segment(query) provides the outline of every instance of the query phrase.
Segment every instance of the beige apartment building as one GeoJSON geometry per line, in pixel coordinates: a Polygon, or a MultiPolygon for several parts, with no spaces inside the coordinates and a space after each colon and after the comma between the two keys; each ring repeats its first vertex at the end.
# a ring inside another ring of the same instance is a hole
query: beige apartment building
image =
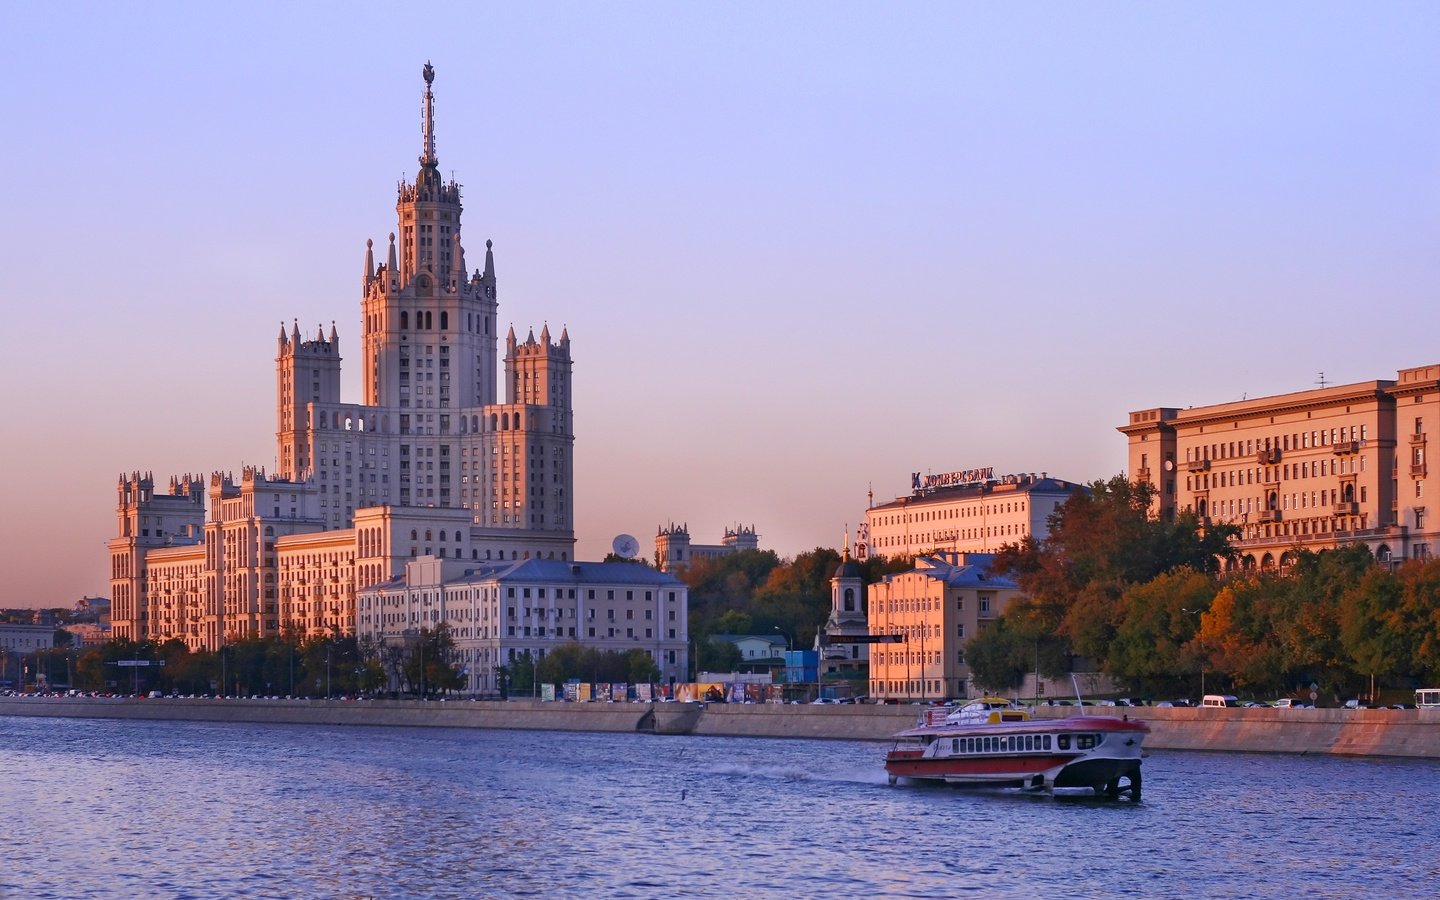
{"type": "Polygon", "coordinates": [[[1440,364],[1399,370],[1395,380],[1375,380],[1187,409],[1161,407],[1131,412],[1128,424],[1117,429],[1128,438],[1128,465],[1132,478],[1157,486],[1155,509],[1162,516],[1193,509],[1203,522],[1221,522],[1239,526],[1237,566],[1248,568],[1284,567],[1296,547],[1318,550],[1361,541],[1383,562],[1430,558],[1440,544],[1440,528],[1428,507],[1435,504],[1435,484],[1428,484],[1427,438],[1440,434],[1440,364]]]}
{"type": "Polygon", "coordinates": [[[868,587],[868,620],[870,635],[898,635],[898,643],[874,643],[870,649],[870,695],[877,699],[912,701],[949,699],[972,696],[976,693],[965,658],[965,643],[999,617],[1007,604],[1021,592],[1015,582],[989,573],[994,554],[942,553],[917,558],[914,570],[887,576],[868,587]]]}
{"type": "Polygon", "coordinates": [[[172,478],[166,491],[157,494],[153,475],[136,471],[118,479],[117,535],[110,543],[113,634],[120,638],[157,641],[179,638],[195,649],[212,649],[247,635],[355,633],[357,589],[402,576],[408,561],[427,556],[468,562],[573,559],[573,427],[570,338],[564,328],[554,341],[547,326],[519,341],[511,327],[501,350],[497,331],[498,289],[492,243],[487,240],[483,269],[469,270],[461,241],[461,186],[440,176],[435,146],[433,68],[425,66],[422,105],[422,145],[417,176],[398,185],[396,230],[380,263],[367,241],[361,284],[362,403],[341,402],[341,341],[335,325],[303,337],[297,324],[279,330],[276,355],[278,472],[246,467],[238,480],[226,473],[172,478]]]}
{"type": "Polygon", "coordinates": [[[1048,516],[1077,490],[1085,490],[1082,485],[1050,477],[1045,473],[995,476],[991,467],[932,475],[912,474],[912,494],[867,509],[855,543],[856,558],[909,556],[938,551],[987,554],[1030,535],[1042,540],[1048,533],[1048,516]]]}

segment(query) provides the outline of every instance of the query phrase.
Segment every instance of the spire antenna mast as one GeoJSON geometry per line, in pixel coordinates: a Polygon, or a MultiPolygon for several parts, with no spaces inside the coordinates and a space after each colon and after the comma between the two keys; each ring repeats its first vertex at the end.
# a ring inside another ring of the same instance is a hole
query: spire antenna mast
{"type": "Polygon", "coordinates": [[[434,122],[434,101],[432,87],[434,76],[433,66],[427,61],[422,71],[423,76],[426,86],[424,97],[423,116],[423,147],[422,154],[419,160],[422,166],[433,166],[438,162],[435,147],[434,122]]]}

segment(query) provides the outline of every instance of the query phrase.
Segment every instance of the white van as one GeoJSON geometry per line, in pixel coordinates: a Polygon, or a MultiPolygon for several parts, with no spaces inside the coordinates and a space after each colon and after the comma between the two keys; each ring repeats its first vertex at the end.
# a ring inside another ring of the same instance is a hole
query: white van
{"type": "Polygon", "coordinates": [[[1230,695],[1204,695],[1202,702],[1202,707],[1238,707],[1239,703],[1237,697],[1230,695]]]}
{"type": "Polygon", "coordinates": [[[1275,701],[1272,706],[1276,708],[1292,708],[1296,702],[1291,698],[1282,698],[1275,701]]]}

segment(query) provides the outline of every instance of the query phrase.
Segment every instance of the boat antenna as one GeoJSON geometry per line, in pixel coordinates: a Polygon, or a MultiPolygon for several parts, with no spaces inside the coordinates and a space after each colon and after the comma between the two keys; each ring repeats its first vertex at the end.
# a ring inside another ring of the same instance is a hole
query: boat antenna
{"type": "Polygon", "coordinates": [[[1070,675],[1073,687],[1075,691],[1080,716],[1085,715],[1085,709],[1083,700],[1081,696],[1081,692],[1078,686],[1078,681],[1074,672],[1071,672],[1070,675]]]}

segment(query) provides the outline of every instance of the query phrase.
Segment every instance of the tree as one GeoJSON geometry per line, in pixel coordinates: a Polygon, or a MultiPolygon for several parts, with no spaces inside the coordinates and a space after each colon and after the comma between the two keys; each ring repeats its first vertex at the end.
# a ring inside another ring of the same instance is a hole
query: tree
{"type": "Polygon", "coordinates": [[[1434,684],[1440,676],[1440,558],[1421,563],[1412,563],[1402,567],[1397,574],[1402,588],[1402,602],[1397,618],[1413,625],[1415,640],[1415,648],[1409,674],[1422,679],[1428,684],[1434,684]]]}
{"type": "MultiPolygon", "coordinates": [[[[448,624],[442,622],[433,629],[423,628],[411,635],[411,639],[404,651],[400,669],[402,679],[410,691],[425,697],[437,692],[441,693],[463,689],[467,680],[459,664],[455,662],[454,639],[448,624]]],[[[533,678],[533,673],[528,666],[512,667],[510,673],[512,679],[518,680],[517,668],[525,668],[527,678],[533,678]]]]}
{"type": "Polygon", "coordinates": [[[720,638],[709,637],[705,639],[696,641],[696,672],[732,672],[737,670],[742,661],[741,651],[734,643],[720,638]]]}
{"type": "Polygon", "coordinates": [[[644,684],[658,682],[660,675],[659,668],[648,652],[639,648],[634,648],[625,655],[628,667],[628,682],[632,684],[644,684]]]}
{"type": "Polygon", "coordinates": [[[1001,693],[1012,690],[1021,684],[1029,668],[1025,661],[1031,645],[1002,618],[969,640],[965,648],[966,659],[976,684],[985,690],[1001,693]]]}
{"type": "Polygon", "coordinates": [[[1057,634],[1069,640],[1076,654],[1092,657],[1103,666],[1124,614],[1119,600],[1130,586],[1144,583],[1164,573],[1186,568],[1209,575],[1219,571],[1223,560],[1234,556],[1229,541],[1238,531],[1230,525],[1211,525],[1202,529],[1195,515],[1184,511],[1168,522],[1149,515],[1155,488],[1146,482],[1128,482],[1122,474],[1072,494],[1048,519],[1049,534],[1041,541],[1031,536],[1000,549],[994,569],[1012,576],[1029,599],[1027,614],[1053,623],[1057,634]]]}
{"type": "Polygon", "coordinates": [[[1145,584],[1131,586],[1122,595],[1118,607],[1120,615],[1114,640],[1108,655],[1105,671],[1145,695],[1160,695],[1184,690],[1202,670],[1206,661],[1194,659],[1187,650],[1198,629],[1198,611],[1208,608],[1217,590],[1215,579],[1192,570],[1185,569],[1162,575],[1145,584]]]}

